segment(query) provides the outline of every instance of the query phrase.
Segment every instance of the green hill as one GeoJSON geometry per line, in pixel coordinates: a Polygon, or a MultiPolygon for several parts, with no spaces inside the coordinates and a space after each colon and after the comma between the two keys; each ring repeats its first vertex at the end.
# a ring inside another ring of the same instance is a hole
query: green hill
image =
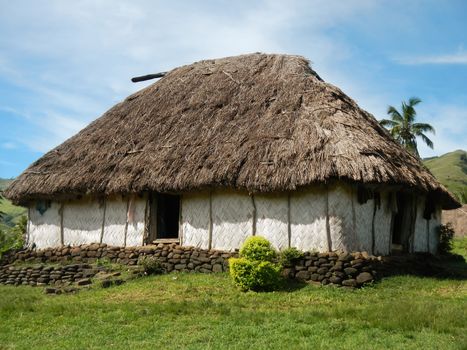
{"type": "Polygon", "coordinates": [[[437,179],[444,185],[463,203],[467,203],[467,152],[463,150],[455,150],[457,151],[450,152],[438,157],[427,158],[423,160],[424,163],[437,179]]]}
{"type": "MultiPolygon", "coordinates": [[[[0,230],[9,228],[14,226],[18,221],[23,214],[24,216],[26,212],[25,208],[13,205],[10,201],[4,198],[0,198],[0,212],[5,213],[0,220],[0,230]]],[[[0,191],[4,190],[14,179],[0,179],[0,191]]]]}

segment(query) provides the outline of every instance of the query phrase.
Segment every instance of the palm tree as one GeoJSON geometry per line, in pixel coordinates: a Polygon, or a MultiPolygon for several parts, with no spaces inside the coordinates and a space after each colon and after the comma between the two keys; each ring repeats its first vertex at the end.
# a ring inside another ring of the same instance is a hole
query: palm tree
{"type": "Polygon", "coordinates": [[[394,106],[389,106],[387,112],[391,119],[382,119],[380,122],[381,125],[388,128],[390,133],[394,138],[397,141],[408,150],[418,157],[419,157],[417,146],[417,137],[419,137],[425,142],[427,146],[433,149],[433,142],[425,135],[426,131],[435,134],[435,129],[430,124],[424,123],[415,123],[416,115],[416,111],[414,107],[422,101],[416,97],[411,97],[408,102],[403,101],[402,104],[401,113],[394,106]]]}

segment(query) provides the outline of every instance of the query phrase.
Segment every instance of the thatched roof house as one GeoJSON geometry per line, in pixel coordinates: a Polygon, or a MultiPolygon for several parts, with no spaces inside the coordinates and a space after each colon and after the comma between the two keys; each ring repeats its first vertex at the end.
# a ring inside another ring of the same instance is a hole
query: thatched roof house
{"type": "Polygon", "coordinates": [[[373,117],[337,88],[323,81],[301,56],[252,54],[213,60],[207,60],[174,69],[157,82],[126,98],[80,132],[40,158],[13,182],[4,195],[29,208],[29,241],[41,246],[98,242],[120,245],[140,245],[153,240],[172,238],[184,244],[223,249],[237,248],[248,235],[256,234],[266,236],[279,248],[294,246],[303,249],[334,250],[365,250],[375,253],[388,254],[392,244],[402,245],[406,250],[435,251],[437,242],[436,230],[442,209],[456,208],[459,204],[418,160],[398,145],[373,117]]]}

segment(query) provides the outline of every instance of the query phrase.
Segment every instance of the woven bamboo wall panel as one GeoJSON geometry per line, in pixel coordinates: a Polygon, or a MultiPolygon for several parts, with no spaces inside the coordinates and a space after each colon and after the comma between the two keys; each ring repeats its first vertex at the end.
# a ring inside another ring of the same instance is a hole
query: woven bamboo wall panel
{"type": "Polygon", "coordinates": [[[103,242],[109,245],[118,246],[123,246],[125,237],[125,227],[127,216],[127,200],[122,198],[118,196],[106,202],[105,227],[104,229],[103,242]]]}
{"type": "Polygon", "coordinates": [[[332,250],[352,251],[357,244],[356,239],[353,222],[352,201],[352,194],[349,189],[341,185],[329,190],[329,195],[328,199],[329,207],[329,217],[330,233],[332,244],[332,250]]]}
{"type": "Polygon", "coordinates": [[[262,236],[269,240],[276,249],[281,249],[289,247],[288,234],[288,202],[287,195],[256,195],[254,196],[256,208],[256,236],[262,236]]]}
{"type": "Polygon", "coordinates": [[[308,191],[303,193],[295,193],[291,196],[290,207],[291,231],[291,246],[303,251],[316,250],[323,252],[328,251],[326,228],[326,193],[323,191],[308,191]]]}
{"type": "Polygon", "coordinates": [[[101,234],[104,211],[103,206],[98,201],[92,200],[86,200],[82,201],[65,202],[64,206],[63,215],[64,245],[79,245],[88,243],[99,242],[101,234]]]}
{"type": "Polygon", "coordinates": [[[136,197],[134,201],[134,213],[133,222],[128,222],[126,246],[139,246],[143,245],[143,241],[145,224],[145,217],[146,199],[142,198],[136,197]]]}
{"type": "Polygon", "coordinates": [[[252,222],[253,204],[249,195],[230,192],[212,194],[212,215],[213,221],[212,244],[212,248],[229,250],[239,248],[246,238],[252,234],[252,222]]]}
{"type": "Polygon", "coordinates": [[[208,193],[204,195],[186,195],[182,197],[182,223],[183,245],[188,246],[193,246],[204,249],[209,249],[209,214],[210,198],[208,193]]]}
{"type": "Polygon", "coordinates": [[[371,252],[372,246],[372,227],[374,204],[374,200],[370,199],[365,203],[362,204],[358,203],[356,192],[355,191],[353,200],[354,204],[355,216],[355,229],[357,240],[355,247],[356,250],[361,251],[371,252]]]}
{"type": "Polygon", "coordinates": [[[435,254],[436,254],[438,250],[439,236],[439,229],[441,224],[441,220],[442,212],[440,205],[436,209],[436,210],[434,215],[430,221],[429,232],[429,243],[430,253],[435,254]]]}
{"type": "Polygon", "coordinates": [[[417,200],[417,211],[415,224],[414,237],[414,252],[426,252],[428,247],[428,243],[429,229],[427,231],[427,221],[423,217],[424,208],[425,204],[425,197],[418,197],[417,200]]]}
{"type": "Polygon", "coordinates": [[[390,253],[390,245],[391,233],[392,211],[389,204],[388,194],[383,192],[381,195],[381,204],[379,208],[377,208],[375,215],[375,252],[372,254],[386,255],[390,253]]]}
{"type": "Polygon", "coordinates": [[[29,228],[29,245],[30,247],[34,242],[38,248],[55,247],[61,245],[61,220],[59,212],[60,204],[56,202],[52,202],[50,207],[42,214],[37,210],[35,204],[30,207],[29,228]]]}

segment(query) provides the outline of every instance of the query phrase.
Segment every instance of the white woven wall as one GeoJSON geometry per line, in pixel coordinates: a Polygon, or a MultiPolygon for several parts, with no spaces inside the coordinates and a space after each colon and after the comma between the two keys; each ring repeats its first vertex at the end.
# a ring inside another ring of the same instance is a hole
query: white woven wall
{"type": "Polygon", "coordinates": [[[326,228],[326,194],[324,190],[309,190],[299,193],[292,193],[290,204],[291,234],[291,246],[303,251],[316,250],[323,252],[328,251],[326,228]]]}
{"type": "Polygon", "coordinates": [[[441,207],[437,207],[434,216],[430,221],[429,232],[429,243],[430,253],[435,254],[437,253],[439,240],[439,227],[441,224],[441,220],[442,212],[441,207]]]}
{"type": "Polygon", "coordinates": [[[286,194],[278,195],[274,195],[255,195],[254,197],[256,208],[256,235],[264,237],[269,240],[276,249],[281,249],[289,247],[288,230],[288,200],[286,194]]]}
{"type": "Polygon", "coordinates": [[[204,194],[200,195],[184,195],[182,198],[182,225],[183,245],[188,246],[193,246],[205,249],[209,249],[209,208],[210,202],[209,194],[204,194]]]}
{"type": "Polygon", "coordinates": [[[425,197],[421,196],[417,198],[417,211],[415,224],[414,237],[414,252],[426,252],[428,247],[429,226],[427,230],[427,220],[423,218],[423,214],[425,206],[425,197]]]}
{"type": "Polygon", "coordinates": [[[391,225],[392,219],[392,212],[389,206],[388,198],[388,194],[383,192],[381,195],[381,204],[380,208],[376,210],[375,217],[375,252],[372,254],[385,255],[390,254],[391,225]]]}
{"type": "Polygon", "coordinates": [[[64,245],[77,245],[96,242],[100,242],[100,238],[101,234],[104,211],[103,206],[96,200],[83,200],[79,201],[67,202],[64,205],[63,217],[64,235],[64,245]]]}
{"type": "Polygon", "coordinates": [[[253,207],[251,199],[247,194],[242,194],[231,192],[221,192],[212,194],[212,215],[213,221],[212,248],[229,250],[239,248],[246,238],[252,234],[252,217],[253,207]]]}
{"type": "MultiPolygon", "coordinates": [[[[103,242],[109,245],[118,246],[123,246],[125,237],[125,227],[127,216],[127,198],[123,199],[119,196],[118,196],[108,200],[107,199],[106,206],[105,225],[103,238],[103,242]]],[[[144,211],[143,216],[144,218],[144,211]]]]}
{"type": "MultiPolygon", "coordinates": [[[[127,233],[127,237],[126,246],[139,246],[143,245],[143,241],[145,224],[145,218],[146,200],[145,198],[135,197],[135,205],[133,222],[128,224],[127,233]]],[[[105,228],[104,233],[105,235],[105,228]]]]}
{"type": "MultiPolygon", "coordinates": [[[[372,248],[372,226],[374,206],[374,199],[369,199],[366,203],[360,204],[358,201],[356,191],[354,194],[355,226],[355,230],[357,238],[357,241],[355,246],[355,250],[362,251],[371,252],[372,248]]],[[[375,236],[380,234],[375,231],[375,236]]]]}
{"type": "Polygon", "coordinates": [[[60,231],[61,221],[59,212],[60,204],[56,202],[52,202],[50,208],[45,211],[42,216],[35,208],[35,203],[32,204],[30,208],[29,227],[29,245],[36,244],[37,248],[42,248],[60,246],[61,242],[60,231]]]}
{"type": "Polygon", "coordinates": [[[357,245],[353,222],[352,201],[352,193],[349,188],[342,185],[339,185],[330,189],[328,198],[329,208],[329,217],[330,233],[332,244],[332,250],[337,250],[352,251],[355,246],[357,245]]]}

